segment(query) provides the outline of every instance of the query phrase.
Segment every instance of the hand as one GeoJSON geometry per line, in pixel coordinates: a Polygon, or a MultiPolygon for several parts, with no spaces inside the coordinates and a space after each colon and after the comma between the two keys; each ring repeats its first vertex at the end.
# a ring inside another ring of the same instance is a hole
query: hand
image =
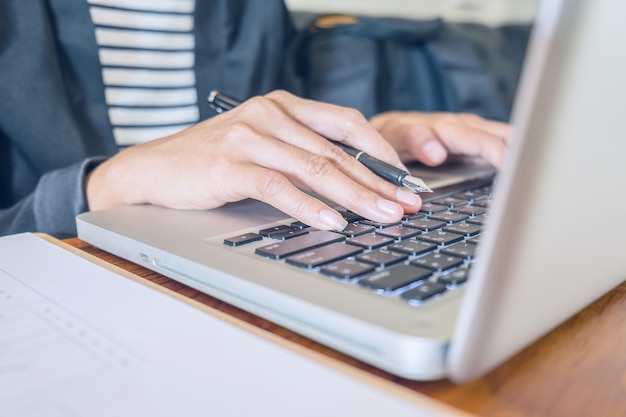
{"type": "Polygon", "coordinates": [[[422,203],[419,196],[381,179],[326,138],[351,145],[396,166],[403,166],[395,151],[361,114],[354,110],[302,99],[281,90],[261,97],[252,98],[234,109],[200,123],[177,134],[128,148],[96,168],[87,179],[87,197],[91,211],[120,205],[148,203],[178,209],[208,209],[247,198],[253,198],[266,202],[308,225],[321,229],[343,229],[347,223],[340,214],[325,203],[305,192],[311,192],[372,220],[383,222],[398,221],[404,213],[417,211],[422,203]]]}
{"type": "Polygon", "coordinates": [[[418,160],[428,166],[435,166],[444,162],[450,154],[481,157],[499,169],[502,164],[512,129],[509,124],[488,120],[472,114],[434,113],[402,112],[387,112],[373,117],[370,122],[394,147],[403,161],[418,160]]]}

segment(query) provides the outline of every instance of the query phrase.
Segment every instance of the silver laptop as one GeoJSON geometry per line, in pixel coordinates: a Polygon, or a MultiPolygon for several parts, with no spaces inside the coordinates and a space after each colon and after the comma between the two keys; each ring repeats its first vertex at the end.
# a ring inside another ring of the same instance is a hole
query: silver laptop
{"type": "Polygon", "coordinates": [[[621,20],[626,13],[626,3],[612,0],[545,0],[539,11],[514,110],[515,137],[504,168],[494,182],[475,173],[466,192],[458,181],[438,188],[420,216],[406,219],[401,225],[378,225],[356,217],[345,235],[309,229],[262,203],[248,200],[210,211],[179,211],[150,206],[133,206],[79,215],[77,222],[80,239],[249,311],[401,377],[423,381],[447,377],[458,383],[484,374],[626,279],[626,222],[622,219],[626,211],[626,136],[623,125],[626,91],[626,28],[621,20]]]}

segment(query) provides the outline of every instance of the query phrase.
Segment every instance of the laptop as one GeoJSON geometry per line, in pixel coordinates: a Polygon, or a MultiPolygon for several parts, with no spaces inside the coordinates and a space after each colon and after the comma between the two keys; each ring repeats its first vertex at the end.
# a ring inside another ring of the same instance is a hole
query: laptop
{"type": "Polygon", "coordinates": [[[78,236],[89,243],[200,290],[398,376],[416,380],[448,378],[459,383],[483,375],[594,301],[626,279],[624,248],[626,201],[622,194],[626,183],[626,144],[622,120],[626,90],[626,28],[621,21],[626,12],[626,3],[609,0],[550,0],[540,6],[513,113],[514,139],[504,167],[495,177],[484,170],[468,170],[468,181],[445,182],[424,205],[425,211],[396,225],[381,225],[353,217],[349,234],[314,231],[261,202],[246,200],[209,211],[182,211],[142,205],[81,214],[77,219],[78,236]]]}

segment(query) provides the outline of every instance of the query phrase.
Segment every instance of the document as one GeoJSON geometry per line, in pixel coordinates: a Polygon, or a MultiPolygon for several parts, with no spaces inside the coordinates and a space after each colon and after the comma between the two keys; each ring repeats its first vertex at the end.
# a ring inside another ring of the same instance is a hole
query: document
{"type": "Polygon", "coordinates": [[[0,415],[8,417],[37,416],[71,417],[84,416],[346,416],[440,416],[465,415],[425,396],[375,383],[356,372],[348,372],[272,340],[251,329],[187,302],[180,297],[141,282],[69,251],[51,239],[31,233],[0,238],[0,415]]]}

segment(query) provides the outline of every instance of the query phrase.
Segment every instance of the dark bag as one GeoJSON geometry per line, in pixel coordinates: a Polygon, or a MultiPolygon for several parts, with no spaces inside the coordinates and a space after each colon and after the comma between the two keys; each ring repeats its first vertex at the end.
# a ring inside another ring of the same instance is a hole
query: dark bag
{"type": "Polygon", "coordinates": [[[496,120],[508,120],[526,47],[530,26],[507,26],[496,29],[474,24],[452,24],[439,19],[420,21],[403,19],[331,15],[319,17],[302,31],[294,45],[293,58],[294,71],[300,83],[300,94],[306,97],[359,109],[367,117],[388,110],[448,111],[473,113],[496,120]]]}

